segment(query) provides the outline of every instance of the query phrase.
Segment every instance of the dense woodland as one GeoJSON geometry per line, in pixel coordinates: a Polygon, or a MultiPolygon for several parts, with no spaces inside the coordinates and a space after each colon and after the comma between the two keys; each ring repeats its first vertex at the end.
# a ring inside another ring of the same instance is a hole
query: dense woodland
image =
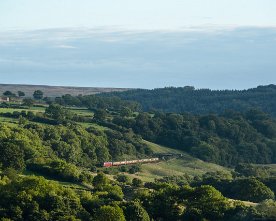
{"type": "MultiPolygon", "coordinates": [[[[10,172],[6,173],[0,180],[0,212],[1,220],[28,220],[32,221],[43,220],[87,220],[110,221],[139,220],[143,221],[156,220],[242,220],[251,220],[255,218],[265,219],[265,218],[275,214],[275,202],[271,200],[264,201],[254,208],[243,205],[243,203],[236,201],[230,201],[226,198],[217,190],[213,187],[209,185],[201,185],[197,187],[192,187],[188,185],[181,186],[174,183],[156,181],[153,183],[148,183],[142,188],[133,186],[131,199],[124,201],[124,194],[122,190],[126,185],[122,182],[109,180],[104,174],[100,173],[93,178],[93,190],[88,190],[82,189],[76,190],[64,187],[57,183],[37,176],[21,177],[10,172]]],[[[263,197],[266,194],[271,198],[273,194],[264,191],[263,197]]],[[[260,189],[263,185],[255,187],[260,189]]]]}
{"type": "MultiPolygon", "coordinates": [[[[66,95],[52,99],[43,97],[43,91],[34,92],[34,98],[24,98],[23,92],[18,94],[20,102],[4,103],[0,105],[0,140],[0,220],[97,220],[101,221],[126,220],[135,221],[164,220],[247,220],[276,218],[276,173],[264,165],[276,163],[276,123],[273,111],[264,112],[254,107],[272,108],[266,96],[274,94],[275,86],[268,86],[241,92],[234,91],[210,92],[209,109],[213,103],[213,114],[201,114],[185,113],[180,109],[174,111],[182,113],[166,113],[166,108],[162,107],[162,111],[154,111],[146,112],[141,109],[159,109],[153,107],[158,100],[162,90],[172,93],[175,89],[183,92],[175,93],[175,100],[184,92],[198,94],[204,91],[191,88],[169,88],[157,90],[151,107],[145,107],[145,103],[138,100],[133,101],[111,95],[102,95],[76,96],[66,95]],[[142,165],[123,166],[114,168],[102,168],[102,163],[108,161],[145,158],[155,156],[154,152],[145,140],[187,153],[206,162],[210,162],[227,167],[224,172],[213,171],[198,175],[184,174],[176,176],[166,176],[153,180],[142,180],[139,174],[144,169],[142,165]],[[223,96],[217,100],[224,101],[223,95],[233,100],[234,92],[244,107],[240,109],[232,103],[220,110],[215,108],[216,102],[211,100],[223,96]],[[44,112],[34,111],[33,104],[44,112]],[[88,114],[78,114],[83,108],[88,114]]],[[[125,94],[146,93],[150,91],[132,91],[121,93],[125,94]]],[[[6,96],[16,97],[16,93],[9,92],[6,96]]],[[[145,102],[150,102],[150,97],[145,96],[145,102]]],[[[198,102],[206,99],[201,97],[198,102]]],[[[173,100],[168,99],[168,104],[173,100]]]]}
{"type": "Polygon", "coordinates": [[[187,112],[197,114],[205,114],[214,113],[221,114],[226,110],[233,110],[243,112],[253,109],[258,108],[263,111],[276,117],[276,106],[275,102],[276,98],[276,85],[269,85],[267,86],[260,86],[256,88],[245,90],[221,90],[197,89],[189,86],[176,88],[172,87],[149,90],[141,89],[122,92],[107,93],[100,96],[117,96],[124,100],[131,100],[140,103],[144,111],[156,110],[166,112],[180,113],[187,112]]]}
{"type": "Polygon", "coordinates": [[[117,117],[113,119],[114,123],[127,128],[131,128],[135,133],[139,134],[145,139],[167,146],[185,151],[203,160],[212,162],[227,166],[234,166],[240,163],[257,163],[261,164],[276,163],[276,121],[264,113],[257,110],[251,110],[243,114],[236,112],[230,111],[221,116],[211,115],[196,116],[189,114],[165,114],[157,112],[153,115],[146,113],[142,113],[135,118],[129,118],[117,117]]]}
{"type": "Polygon", "coordinates": [[[141,110],[141,105],[137,102],[124,100],[116,96],[104,97],[99,96],[95,95],[79,96],[75,97],[68,94],[66,95],[61,96],[63,97],[56,97],[54,102],[64,106],[73,106],[86,107],[92,110],[103,109],[116,110],[120,110],[124,108],[128,108],[133,111],[137,111],[141,110]]]}

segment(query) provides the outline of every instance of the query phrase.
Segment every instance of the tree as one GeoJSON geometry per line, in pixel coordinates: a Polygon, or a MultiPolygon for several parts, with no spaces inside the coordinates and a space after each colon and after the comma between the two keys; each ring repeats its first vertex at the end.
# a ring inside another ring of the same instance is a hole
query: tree
{"type": "Polygon", "coordinates": [[[19,117],[19,125],[24,126],[28,121],[26,118],[21,115],[19,117]]]}
{"type": "Polygon", "coordinates": [[[217,159],[219,158],[219,152],[216,147],[204,142],[200,142],[202,143],[198,146],[194,147],[191,148],[191,153],[195,156],[205,161],[207,161],[217,163],[217,159]]]}
{"type": "Polygon", "coordinates": [[[22,150],[17,143],[15,143],[11,140],[7,141],[1,140],[0,143],[0,162],[4,168],[13,168],[13,169],[21,171],[22,170],[25,168],[24,155],[23,151],[22,150]]]}
{"type": "Polygon", "coordinates": [[[117,185],[106,185],[103,187],[103,191],[107,191],[108,193],[107,197],[113,200],[118,201],[119,201],[123,200],[124,195],[121,187],[117,185]]]}
{"type": "Polygon", "coordinates": [[[34,104],[34,100],[30,98],[26,98],[24,99],[23,100],[23,105],[29,107],[29,108],[33,106],[34,104]]]}
{"type": "Polygon", "coordinates": [[[78,100],[78,97],[75,97],[69,94],[65,94],[67,95],[63,95],[60,101],[65,105],[74,106],[81,106],[81,102],[79,98],[78,100]]]}
{"type": "Polygon", "coordinates": [[[120,115],[123,117],[129,117],[133,114],[132,113],[131,109],[127,107],[123,107],[120,111],[120,115]]]}
{"type": "Polygon", "coordinates": [[[4,169],[2,173],[4,176],[8,177],[8,179],[14,181],[18,179],[18,174],[16,170],[12,168],[9,167],[9,168],[4,169]]]}
{"type": "Polygon", "coordinates": [[[8,218],[11,220],[28,220],[32,221],[39,220],[69,220],[73,221],[80,220],[90,220],[89,215],[82,206],[78,195],[74,191],[64,187],[54,182],[48,181],[41,177],[30,176],[26,177],[21,177],[5,185],[0,185],[0,217],[8,218]]]}
{"type": "Polygon", "coordinates": [[[133,178],[132,183],[133,186],[136,187],[142,187],[143,185],[143,181],[141,179],[137,178],[133,178]]]}
{"type": "Polygon", "coordinates": [[[153,185],[157,185],[156,189],[153,193],[149,193],[149,196],[145,191],[144,193],[139,191],[138,192],[140,196],[138,196],[140,200],[143,204],[143,207],[147,209],[147,211],[154,220],[169,220],[173,221],[180,220],[183,210],[178,206],[176,197],[178,193],[178,187],[170,184],[160,183],[153,183],[153,185]]]}
{"type": "Polygon", "coordinates": [[[53,103],[53,99],[52,99],[49,97],[44,97],[43,100],[44,101],[49,105],[53,103]]]}
{"type": "Polygon", "coordinates": [[[150,221],[150,218],[147,212],[141,205],[139,202],[130,202],[124,209],[125,215],[127,220],[130,221],[150,221]]]}
{"type": "Polygon", "coordinates": [[[6,91],[2,94],[5,96],[10,97],[15,97],[15,94],[10,91],[6,91]]]}
{"type": "Polygon", "coordinates": [[[35,115],[32,111],[28,111],[27,113],[27,117],[26,115],[27,119],[32,120],[35,118],[35,115]]]}
{"type": "Polygon", "coordinates": [[[130,182],[130,178],[127,176],[123,174],[119,174],[116,178],[117,181],[123,183],[129,183],[130,182]]]}
{"type": "Polygon", "coordinates": [[[26,94],[22,91],[18,91],[17,93],[19,97],[24,97],[25,95],[26,94]]]}
{"type": "Polygon", "coordinates": [[[34,91],[33,95],[34,99],[39,100],[41,100],[43,97],[43,92],[41,90],[37,90],[35,91],[34,91]]]}
{"type": "Polygon", "coordinates": [[[95,111],[94,115],[94,119],[97,120],[102,121],[106,119],[107,115],[107,114],[106,110],[102,109],[99,109],[95,111]]]}
{"type": "Polygon", "coordinates": [[[184,216],[184,220],[194,220],[197,216],[197,220],[203,220],[204,218],[208,220],[221,220],[226,212],[230,207],[230,202],[217,190],[213,186],[204,185],[193,189],[189,187],[183,187],[180,191],[180,195],[182,195],[183,199],[188,201],[186,210],[184,216]]]}
{"type": "Polygon", "coordinates": [[[263,201],[265,202],[260,203],[256,206],[256,210],[261,214],[263,215],[261,216],[265,216],[261,218],[263,218],[265,221],[265,217],[270,217],[273,218],[271,217],[275,218],[276,216],[276,202],[272,200],[266,200],[268,201],[263,201]]]}
{"type": "Polygon", "coordinates": [[[97,211],[96,216],[96,220],[99,221],[124,221],[126,220],[124,216],[123,210],[118,206],[117,205],[115,206],[103,206],[97,211]]]}
{"type": "Polygon", "coordinates": [[[240,163],[235,167],[235,171],[244,176],[249,177],[251,176],[265,178],[270,176],[270,168],[268,167],[261,167],[255,166],[252,164],[244,164],[240,163]]]}
{"type": "Polygon", "coordinates": [[[50,104],[45,110],[45,114],[49,117],[55,119],[59,121],[62,121],[67,119],[71,119],[72,114],[71,113],[71,112],[67,110],[60,105],[56,104],[50,104]]]}
{"type": "Polygon", "coordinates": [[[94,187],[96,188],[94,189],[101,190],[105,187],[105,186],[109,184],[109,181],[107,177],[101,172],[102,173],[99,173],[94,177],[93,182],[92,181],[94,187]]]}
{"type": "Polygon", "coordinates": [[[128,172],[131,174],[134,174],[141,171],[141,165],[137,164],[139,165],[133,165],[130,167],[128,172]]]}
{"type": "Polygon", "coordinates": [[[275,197],[273,191],[263,183],[255,178],[249,177],[251,178],[239,179],[233,181],[230,189],[231,195],[230,195],[232,198],[242,200],[256,202],[256,203],[269,199],[274,199],[275,197]]]}

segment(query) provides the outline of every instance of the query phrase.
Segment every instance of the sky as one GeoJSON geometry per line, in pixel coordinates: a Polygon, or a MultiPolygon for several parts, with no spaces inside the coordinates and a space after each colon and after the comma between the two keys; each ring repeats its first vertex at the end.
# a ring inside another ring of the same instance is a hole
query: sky
{"type": "Polygon", "coordinates": [[[261,84],[276,83],[276,65],[274,61],[276,56],[276,0],[140,0],[46,0],[0,0],[0,83],[16,83],[85,86],[152,88],[156,87],[193,85],[198,88],[229,89],[238,89],[254,87],[261,84]]]}
{"type": "Polygon", "coordinates": [[[208,24],[221,25],[258,26],[276,26],[276,0],[115,0],[46,0],[0,0],[0,25],[1,29],[38,29],[68,27],[88,27],[92,28],[105,26],[110,27],[114,26],[129,29],[151,30],[156,29],[177,29],[189,26],[200,26],[208,24]]]}

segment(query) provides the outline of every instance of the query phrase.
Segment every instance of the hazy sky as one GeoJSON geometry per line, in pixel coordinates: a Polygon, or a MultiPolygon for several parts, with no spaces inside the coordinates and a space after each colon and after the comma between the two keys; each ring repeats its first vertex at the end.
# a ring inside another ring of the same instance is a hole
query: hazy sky
{"type": "Polygon", "coordinates": [[[225,25],[254,26],[276,26],[276,0],[0,0],[0,29],[36,29],[68,27],[84,27],[117,26],[129,29],[175,29],[188,26],[201,26],[206,24],[225,25]]]}
{"type": "Polygon", "coordinates": [[[276,84],[276,0],[115,0],[0,0],[0,83],[14,83],[113,87],[129,87],[152,88],[156,87],[193,85],[198,88],[245,88],[254,87],[261,84],[276,84]]]}

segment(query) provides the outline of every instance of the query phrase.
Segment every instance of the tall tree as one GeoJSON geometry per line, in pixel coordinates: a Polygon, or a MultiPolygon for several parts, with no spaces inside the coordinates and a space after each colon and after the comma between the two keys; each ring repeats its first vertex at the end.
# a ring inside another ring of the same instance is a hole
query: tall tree
{"type": "Polygon", "coordinates": [[[10,91],[6,91],[2,94],[5,96],[10,97],[15,97],[16,95],[10,91]]]}
{"type": "Polygon", "coordinates": [[[19,97],[24,97],[25,95],[26,94],[22,91],[18,91],[17,93],[19,97]]]}
{"type": "Polygon", "coordinates": [[[30,98],[27,98],[23,99],[23,105],[28,107],[31,108],[29,107],[33,106],[34,102],[34,100],[30,98]]]}
{"type": "Polygon", "coordinates": [[[34,99],[35,99],[39,100],[43,98],[43,92],[41,90],[37,90],[35,91],[34,91],[33,95],[34,99]]]}
{"type": "Polygon", "coordinates": [[[96,216],[96,220],[99,221],[115,221],[113,220],[120,221],[124,221],[126,220],[124,216],[124,214],[121,208],[117,206],[103,206],[97,211],[96,216]]]}
{"type": "Polygon", "coordinates": [[[5,141],[1,140],[0,143],[0,162],[4,168],[12,168],[18,170],[22,170],[25,168],[24,155],[23,151],[22,150],[19,146],[17,142],[16,144],[13,140],[5,141]]]}

